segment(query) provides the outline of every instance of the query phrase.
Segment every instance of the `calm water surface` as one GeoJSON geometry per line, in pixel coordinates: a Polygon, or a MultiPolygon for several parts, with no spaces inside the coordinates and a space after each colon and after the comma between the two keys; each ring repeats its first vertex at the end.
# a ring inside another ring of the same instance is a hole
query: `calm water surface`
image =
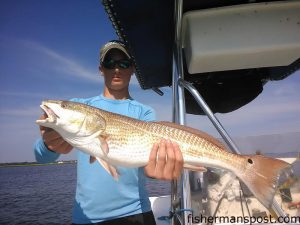
{"type": "MultiPolygon", "coordinates": [[[[61,164],[59,165],[33,166],[12,167],[0,168],[0,224],[3,225],[28,224],[32,225],[45,224],[71,224],[71,213],[75,191],[76,173],[76,164],[61,164]]],[[[166,195],[170,193],[170,186],[169,182],[159,181],[149,179],[147,186],[150,196],[166,195]]]]}

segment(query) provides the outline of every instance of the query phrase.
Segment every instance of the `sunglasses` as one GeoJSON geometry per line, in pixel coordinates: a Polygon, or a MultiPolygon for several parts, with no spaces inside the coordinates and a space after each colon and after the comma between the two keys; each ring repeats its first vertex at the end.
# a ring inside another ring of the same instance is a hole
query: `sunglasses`
{"type": "Polygon", "coordinates": [[[119,68],[124,69],[128,69],[131,65],[132,67],[132,61],[131,61],[127,59],[116,60],[110,59],[111,60],[106,60],[102,62],[103,67],[107,69],[113,69],[118,65],[119,68]]]}

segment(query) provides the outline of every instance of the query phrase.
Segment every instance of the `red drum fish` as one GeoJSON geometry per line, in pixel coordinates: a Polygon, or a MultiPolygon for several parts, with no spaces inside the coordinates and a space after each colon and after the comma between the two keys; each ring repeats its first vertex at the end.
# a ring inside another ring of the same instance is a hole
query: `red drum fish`
{"type": "Polygon", "coordinates": [[[41,107],[47,115],[47,118],[35,121],[39,125],[51,128],[57,131],[69,144],[91,156],[92,162],[95,158],[113,177],[117,178],[119,174],[115,166],[134,167],[143,167],[148,163],[149,155],[154,143],[158,143],[163,138],[171,140],[179,145],[183,155],[184,163],[184,168],[194,170],[202,170],[203,166],[224,169],[233,172],[240,180],[244,182],[251,191],[256,197],[265,207],[270,208],[276,189],[279,177],[282,171],[291,165],[280,160],[259,155],[239,155],[228,152],[223,144],[213,137],[201,131],[169,122],[146,122],[102,110],[85,104],[68,101],[49,100],[42,102],[41,107]]]}

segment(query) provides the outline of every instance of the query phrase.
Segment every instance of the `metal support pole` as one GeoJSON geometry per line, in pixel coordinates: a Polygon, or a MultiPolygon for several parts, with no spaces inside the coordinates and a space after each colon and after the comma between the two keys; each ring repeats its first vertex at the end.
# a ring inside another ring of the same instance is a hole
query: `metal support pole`
{"type": "MultiPolygon", "coordinates": [[[[187,89],[193,96],[206,115],[207,115],[213,124],[225,141],[231,150],[233,152],[237,154],[241,154],[238,148],[235,144],[234,142],[226,131],[221,124],[217,118],[210,109],[200,94],[192,84],[182,79],[181,78],[178,82],[180,86],[181,86],[187,89]]],[[[275,199],[274,198],[272,208],[278,216],[282,216],[285,217],[286,215],[285,213],[275,199]]]]}
{"type": "MultiPolygon", "coordinates": [[[[183,79],[183,61],[182,57],[181,34],[182,14],[182,10],[183,0],[176,0],[175,3],[174,15],[175,23],[175,38],[173,58],[173,77],[172,81],[173,101],[173,122],[183,125],[185,124],[185,110],[184,89],[178,83],[179,79],[183,79]]],[[[181,209],[191,209],[191,201],[189,177],[189,174],[187,170],[184,170],[182,174],[181,181],[181,209]]],[[[177,194],[177,181],[172,181],[171,186],[172,190],[171,191],[172,211],[174,212],[176,209],[176,204],[178,203],[177,194]]],[[[192,224],[188,220],[188,212],[184,211],[183,214],[183,225],[192,224]]],[[[173,225],[175,224],[175,219],[173,216],[171,223],[173,225]]]]}
{"type": "Polygon", "coordinates": [[[200,94],[192,84],[182,79],[179,80],[179,85],[187,89],[193,96],[197,102],[204,112],[208,117],[218,131],[225,141],[232,151],[237,154],[241,154],[238,148],[234,142],[230,137],[217,118],[210,109],[200,94]]]}
{"type": "MultiPolygon", "coordinates": [[[[173,54],[173,66],[172,70],[173,74],[172,79],[172,121],[174,122],[178,121],[178,103],[177,99],[178,99],[177,95],[178,91],[178,86],[177,82],[178,78],[176,66],[175,56],[173,54]]],[[[172,180],[171,183],[171,211],[174,212],[177,210],[179,201],[178,194],[178,189],[177,180],[172,180]]],[[[174,216],[171,220],[171,225],[175,225],[175,218],[174,216]]]]}
{"type": "Polygon", "coordinates": [[[178,112],[176,113],[178,117],[174,119],[178,119],[178,121],[175,120],[175,122],[180,124],[183,125],[185,124],[185,107],[184,92],[184,88],[183,88],[178,84],[178,80],[183,78],[183,63],[182,50],[181,41],[182,37],[181,33],[182,17],[182,10],[183,0],[176,0],[175,3],[175,24],[176,28],[175,33],[175,56],[177,73],[175,73],[174,80],[175,88],[177,89],[177,93],[178,109],[177,107],[178,112]]]}

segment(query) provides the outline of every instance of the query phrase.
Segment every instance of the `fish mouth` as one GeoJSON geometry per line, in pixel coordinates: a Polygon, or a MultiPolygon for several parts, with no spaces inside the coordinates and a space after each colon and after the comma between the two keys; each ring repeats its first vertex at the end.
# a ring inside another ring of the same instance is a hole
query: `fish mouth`
{"type": "Polygon", "coordinates": [[[58,118],[60,118],[50,107],[44,104],[42,104],[41,106],[40,104],[40,108],[44,111],[45,118],[43,119],[41,119],[37,120],[37,123],[43,123],[48,122],[52,123],[56,122],[58,118]]]}

